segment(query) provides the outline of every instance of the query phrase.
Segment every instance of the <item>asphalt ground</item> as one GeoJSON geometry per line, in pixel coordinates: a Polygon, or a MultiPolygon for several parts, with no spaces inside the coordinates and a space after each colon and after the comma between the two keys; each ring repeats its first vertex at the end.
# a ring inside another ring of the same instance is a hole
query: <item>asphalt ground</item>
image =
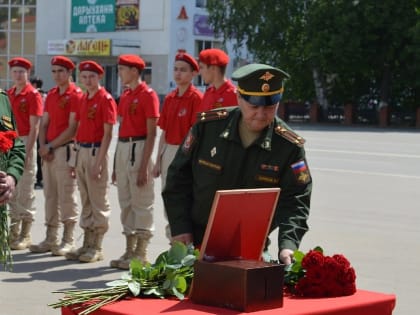
{"type": "MultiPolygon", "coordinates": [[[[397,295],[397,304],[393,315],[417,314],[420,283],[420,133],[416,130],[405,130],[335,126],[300,125],[292,125],[307,141],[305,146],[314,184],[309,224],[310,228],[301,245],[301,250],[306,251],[318,245],[322,247],[327,255],[342,253],[350,260],[356,271],[358,288],[397,295]]],[[[122,271],[109,268],[109,261],[120,256],[124,250],[125,240],[121,232],[116,187],[111,185],[109,196],[112,209],[111,226],[104,240],[105,261],[83,264],[44,254],[33,254],[26,250],[14,252],[14,268],[12,272],[0,271],[0,315],[45,315],[60,314],[59,310],[52,309],[46,305],[56,301],[62,294],[53,294],[52,291],[67,289],[104,287],[107,281],[119,279],[122,271]]],[[[158,254],[169,247],[164,232],[165,220],[163,216],[160,192],[160,178],[155,183],[156,198],[155,207],[156,231],[149,248],[149,259],[154,260],[158,254]]],[[[32,232],[33,241],[37,243],[44,239],[43,210],[44,201],[42,190],[36,190],[37,213],[32,232]]],[[[82,231],[78,227],[76,234],[78,246],[82,241],[82,231]]],[[[111,157],[115,149],[116,138],[114,137],[110,151],[111,157]]],[[[275,247],[269,249],[275,256],[275,247]]]]}

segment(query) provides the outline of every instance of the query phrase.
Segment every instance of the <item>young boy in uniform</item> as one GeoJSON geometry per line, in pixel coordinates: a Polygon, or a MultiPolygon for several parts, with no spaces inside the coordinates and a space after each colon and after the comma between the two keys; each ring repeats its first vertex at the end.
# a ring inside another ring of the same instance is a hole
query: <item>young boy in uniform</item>
{"type": "Polygon", "coordinates": [[[78,151],[76,160],[76,176],[81,199],[82,208],[80,218],[80,226],[84,231],[84,239],[82,247],[65,255],[70,260],[77,259],[81,262],[95,262],[103,259],[102,246],[103,238],[109,227],[110,207],[108,197],[108,181],[109,177],[108,170],[108,151],[112,136],[112,129],[116,121],[116,103],[110,94],[99,84],[105,70],[95,61],[88,60],[80,63],[79,68],[81,82],[86,89],[80,108],[76,115],[76,119],[79,123],[76,138],[78,151]]]}
{"type": "Polygon", "coordinates": [[[216,48],[206,49],[201,51],[199,55],[199,62],[200,74],[204,82],[209,85],[204,95],[200,112],[223,107],[237,106],[236,88],[234,84],[225,77],[226,67],[229,61],[229,56],[223,51],[216,48]]]}
{"type": "Polygon", "coordinates": [[[110,262],[111,268],[128,269],[131,259],[136,258],[142,261],[147,261],[147,248],[154,229],[153,213],[154,195],[154,180],[152,174],[152,163],[151,158],[156,137],[156,125],[159,114],[159,101],[156,92],[141,80],[141,73],[145,66],[143,59],[136,55],[125,54],[118,57],[118,73],[122,84],[127,87],[120,98],[118,109],[118,115],[120,123],[118,143],[115,158],[115,168],[112,176],[117,185],[119,202],[121,210],[120,216],[124,234],[126,239],[126,251],[121,257],[110,262]]]}
{"type": "Polygon", "coordinates": [[[42,96],[31,84],[29,80],[29,75],[32,64],[29,60],[21,57],[16,57],[8,61],[14,86],[8,90],[8,94],[17,125],[18,132],[20,139],[24,142],[26,151],[25,166],[23,174],[12,198],[9,203],[11,223],[10,226],[10,248],[14,250],[19,250],[28,248],[31,244],[31,236],[30,232],[32,224],[36,212],[34,187],[36,174],[36,142],[38,135],[40,120],[43,110],[42,96]]]}
{"type": "MultiPolygon", "coordinates": [[[[191,55],[181,52],[176,55],[174,64],[173,77],[177,87],[166,96],[158,123],[162,131],[160,138],[156,162],[153,173],[155,177],[161,176],[161,186],[163,191],[166,183],[167,170],[175,155],[176,151],[191,127],[196,121],[197,114],[200,110],[203,95],[192,83],[193,78],[198,74],[199,68],[197,61],[191,55]]],[[[169,224],[166,228],[166,236],[170,238],[169,224]]]]}
{"type": "Polygon", "coordinates": [[[73,83],[71,77],[75,65],[69,58],[62,56],[56,56],[51,59],[52,77],[57,85],[49,91],[45,101],[45,106],[39,134],[39,141],[40,145],[39,154],[43,160],[43,167],[45,206],[46,239],[38,244],[34,244],[29,247],[31,252],[41,253],[51,251],[53,255],[63,256],[68,252],[74,250],[74,230],[78,217],[78,206],[76,200],[76,179],[71,174],[70,157],[74,150],[73,139],[76,133],[77,125],[75,118],[83,96],[82,90],[73,83]],[[65,225],[61,244],[58,243],[58,228],[61,221],[65,225]]]}

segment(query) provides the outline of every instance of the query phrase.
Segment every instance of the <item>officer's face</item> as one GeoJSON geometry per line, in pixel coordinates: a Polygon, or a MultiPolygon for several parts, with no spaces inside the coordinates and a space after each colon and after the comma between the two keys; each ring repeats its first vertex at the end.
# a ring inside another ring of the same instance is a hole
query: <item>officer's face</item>
{"type": "Polygon", "coordinates": [[[239,106],[241,110],[242,114],[242,119],[246,127],[249,131],[256,132],[260,132],[270,124],[273,120],[277,111],[278,103],[274,105],[266,106],[257,106],[250,103],[238,95],[239,106]]]}

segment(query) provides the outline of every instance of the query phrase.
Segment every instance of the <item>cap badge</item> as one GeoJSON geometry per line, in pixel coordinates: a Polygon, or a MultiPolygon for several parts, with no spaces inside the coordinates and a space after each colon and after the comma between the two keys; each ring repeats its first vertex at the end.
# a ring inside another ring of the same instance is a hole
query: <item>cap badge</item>
{"type": "Polygon", "coordinates": [[[261,86],[261,90],[264,92],[269,92],[270,90],[270,85],[266,83],[265,83],[261,86]]]}
{"type": "Polygon", "coordinates": [[[211,157],[214,157],[215,156],[217,152],[216,151],[216,147],[213,147],[210,152],[211,153],[211,157]]]}
{"type": "Polygon", "coordinates": [[[264,72],[266,73],[259,78],[266,81],[267,81],[271,80],[274,76],[274,75],[267,71],[268,72],[264,72]]]}

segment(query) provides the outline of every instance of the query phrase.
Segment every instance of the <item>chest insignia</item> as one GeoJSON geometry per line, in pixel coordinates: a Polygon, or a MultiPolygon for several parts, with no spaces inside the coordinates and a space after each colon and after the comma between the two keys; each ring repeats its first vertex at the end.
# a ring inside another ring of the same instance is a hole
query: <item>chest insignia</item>
{"type": "Polygon", "coordinates": [[[212,158],[213,157],[215,156],[217,152],[216,147],[213,147],[210,152],[212,158]]]}

